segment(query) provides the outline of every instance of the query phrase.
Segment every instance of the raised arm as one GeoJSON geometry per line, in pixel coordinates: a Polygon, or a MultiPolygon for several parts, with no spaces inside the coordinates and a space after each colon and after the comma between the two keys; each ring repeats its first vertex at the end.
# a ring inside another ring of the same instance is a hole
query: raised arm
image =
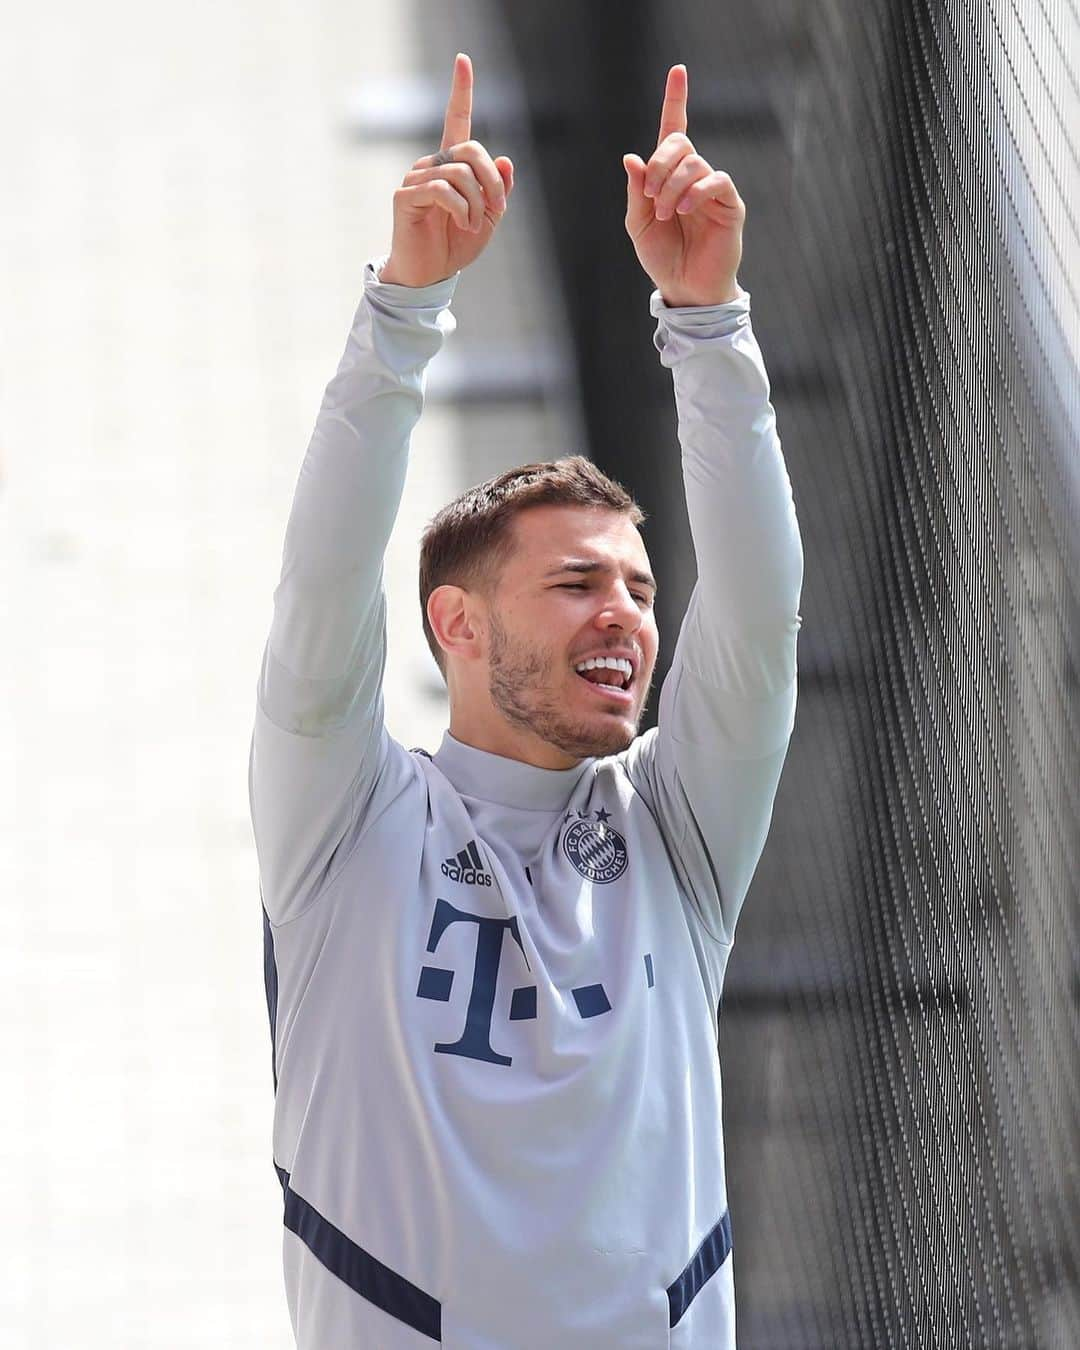
{"type": "Polygon", "coordinates": [[[731,941],[739,910],[763,847],[794,717],[798,612],[803,566],[802,547],[762,356],[750,326],[749,297],[737,284],[745,208],[728,174],[711,169],[686,136],[687,75],[679,65],[669,72],[657,148],[647,165],[635,155],[624,160],[628,181],[627,227],[643,266],[657,285],[649,307],[658,321],[655,341],[663,364],[673,373],[685,489],[699,575],[661,695],[657,735],[645,755],[631,761],[650,793],[704,924],[718,941],[731,941]]]}
{"type": "Polygon", "coordinates": [[[418,160],[395,194],[392,250],[380,273],[370,261],[365,268],[364,290],[341,362],[326,390],[302,466],[286,530],[281,575],[274,597],[273,619],[261,666],[249,769],[249,791],[264,907],[274,924],[293,918],[315,899],[331,874],[339,847],[361,824],[382,776],[394,772],[393,747],[383,727],[382,680],[385,661],[385,604],[381,563],[402,495],[410,434],[422,410],[425,368],[455,324],[448,310],[458,275],[485,247],[502,217],[512,185],[512,166],[505,156],[494,162],[483,147],[470,139],[473,68],[467,56],[457,56],[440,152],[418,160]]]}

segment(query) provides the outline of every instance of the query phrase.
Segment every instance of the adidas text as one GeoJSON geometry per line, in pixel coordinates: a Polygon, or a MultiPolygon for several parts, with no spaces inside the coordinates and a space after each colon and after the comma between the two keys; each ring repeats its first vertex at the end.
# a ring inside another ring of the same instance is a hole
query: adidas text
{"type": "Polygon", "coordinates": [[[492,876],[488,873],[471,868],[462,868],[459,863],[448,859],[442,863],[441,868],[442,873],[451,880],[467,885],[491,886],[493,882],[492,876]]]}

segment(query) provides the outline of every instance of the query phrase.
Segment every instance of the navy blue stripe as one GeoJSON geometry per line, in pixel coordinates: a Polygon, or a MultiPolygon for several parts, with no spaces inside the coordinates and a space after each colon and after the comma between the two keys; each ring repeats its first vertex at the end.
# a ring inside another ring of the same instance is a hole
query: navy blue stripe
{"type": "Polygon", "coordinates": [[[669,1326],[674,1327],[685,1313],[695,1297],[708,1280],[722,1265],[732,1251],[732,1236],[729,1212],[725,1211],[722,1217],[702,1242],[688,1265],[667,1291],[669,1302],[669,1326]]]}
{"type": "Polygon", "coordinates": [[[290,1187],[290,1175],[274,1164],[284,1192],[284,1225],[303,1241],[324,1266],[358,1294],[417,1331],[436,1341],[441,1341],[441,1304],[402,1276],[376,1259],[340,1231],[290,1187]]]}
{"type": "Polygon", "coordinates": [[[273,1080],[275,1095],[277,1090],[276,1051],[276,1030],[278,991],[278,981],[272,931],[266,910],[263,905],[264,965],[264,980],[271,1035],[273,1080]]]}

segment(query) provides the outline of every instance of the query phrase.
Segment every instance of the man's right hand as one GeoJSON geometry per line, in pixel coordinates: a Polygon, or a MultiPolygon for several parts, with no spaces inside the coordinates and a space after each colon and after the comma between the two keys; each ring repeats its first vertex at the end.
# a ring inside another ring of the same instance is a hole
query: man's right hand
{"type": "Polygon", "coordinates": [[[435,154],[418,159],[395,193],[391,254],[380,272],[380,281],[419,287],[445,279],[469,265],[486,247],[502,217],[513,185],[513,164],[505,155],[493,160],[481,143],[471,139],[473,74],[470,57],[459,53],[455,60],[452,87],[446,111],[440,154],[450,154],[452,162],[441,164],[435,154]]]}

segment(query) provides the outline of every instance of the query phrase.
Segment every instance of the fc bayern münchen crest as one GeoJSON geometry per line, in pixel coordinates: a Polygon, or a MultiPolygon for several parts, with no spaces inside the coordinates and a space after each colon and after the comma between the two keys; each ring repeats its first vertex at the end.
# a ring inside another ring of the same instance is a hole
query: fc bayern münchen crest
{"type": "Polygon", "coordinates": [[[582,812],[564,833],[563,844],[566,855],[579,873],[592,882],[604,884],[614,881],[625,871],[628,861],[627,847],[624,838],[606,823],[608,812],[601,810],[596,813],[599,819],[593,820],[582,812]]]}

